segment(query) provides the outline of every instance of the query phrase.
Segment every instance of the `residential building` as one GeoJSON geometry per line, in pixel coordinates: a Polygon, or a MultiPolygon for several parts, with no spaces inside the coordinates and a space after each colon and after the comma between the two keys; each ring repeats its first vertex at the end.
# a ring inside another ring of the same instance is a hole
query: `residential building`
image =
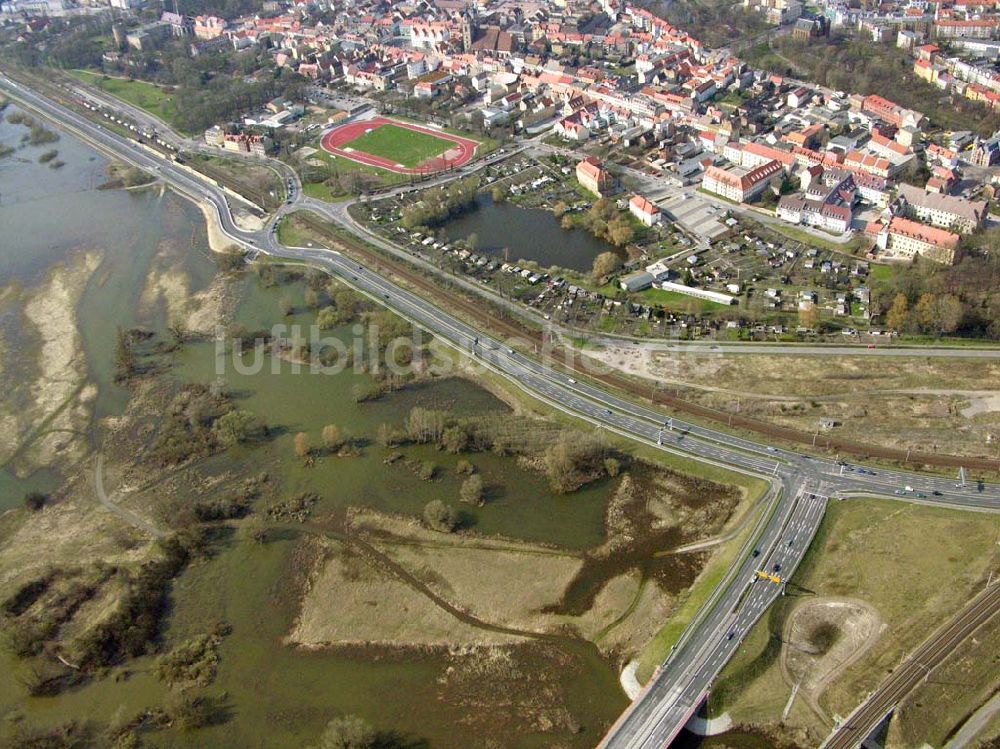
{"type": "Polygon", "coordinates": [[[911,260],[918,255],[937,262],[948,264],[953,263],[956,249],[960,238],[957,234],[925,225],[915,221],[897,216],[892,218],[888,226],[882,229],[877,236],[877,244],[882,251],[881,256],[884,260],[903,261],[911,260]]]}
{"type": "Polygon", "coordinates": [[[777,161],[771,161],[753,168],[737,167],[724,168],[717,166],[708,166],[702,180],[702,189],[736,202],[746,202],[761,194],[769,185],[781,181],[783,174],[783,166],[777,161]]]}
{"type": "Polygon", "coordinates": [[[585,189],[599,197],[606,197],[617,192],[617,181],[612,174],[600,166],[600,162],[592,155],[577,163],[576,172],[577,180],[585,189]]]}
{"type": "Polygon", "coordinates": [[[212,40],[218,38],[224,33],[227,23],[225,19],[214,16],[198,16],[194,17],[193,32],[196,38],[203,40],[212,40]]]}
{"type": "Polygon", "coordinates": [[[206,130],[204,134],[204,138],[207,145],[222,148],[225,140],[225,132],[220,126],[216,125],[206,130]]]}
{"type": "Polygon", "coordinates": [[[919,187],[903,183],[899,187],[899,212],[908,217],[923,221],[937,227],[964,234],[974,232],[983,222],[987,213],[987,201],[973,201],[938,193],[929,193],[919,187]]]}
{"type": "Polygon", "coordinates": [[[996,18],[984,18],[967,20],[949,19],[942,19],[935,22],[933,26],[935,37],[945,39],[964,39],[968,38],[979,39],[991,39],[997,34],[998,22],[996,18]]]}
{"type": "Polygon", "coordinates": [[[794,224],[802,224],[816,227],[839,234],[850,230],[852,220],[853,182],[848,174],[842,184],[827,188],[821,184],[814,184],[801,193],[783,196],[779,201],[776,211],[777,217],[794,224]]]}
{"type": "Polygon", "coordinates": [[[629,209],[630,213],[646,226],[652,226],[661,220],[661,213],[658,207],[653,203],[641,195],[636,194],[629,200],[629,209]]]}
{"type": "Polygon", "coordinates": [[[1000,161],[1000,134],[996,134],[988,140],[977,140],[975,145],[969,156],[970,163],[979,167],[988,167],[993,165],[1000,161]]]}
{"type": "Polygon", "coordinates": [[[907,109],[883,97],[873,94],[863,98],[861,105],[863,111],[897,127],[909,126],[914,127],[920,127],[924,119],[924,115],[914,110],[907,109]]]}

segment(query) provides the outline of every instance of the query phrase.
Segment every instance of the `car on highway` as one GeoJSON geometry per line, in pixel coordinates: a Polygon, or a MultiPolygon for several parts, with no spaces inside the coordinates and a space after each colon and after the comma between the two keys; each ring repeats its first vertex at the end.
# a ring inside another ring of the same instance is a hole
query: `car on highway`
{"type": "Polygon", "coordinates": [[[571,384],[575,384],[578,382],[573,378],[568,378],[568,382],[571,384]]]}
{"type": "Polygon", "coordinates": [[[767,446],[766,449],[768,452],[773,453],[777,452],[776,448],[772,446],[767,446]]]}
{"type": "Polygon", "coordinates": [[[612,411],[609,409],[605,408],[603,412],[607,415],[612,415],[612,411]]]}
{"type": "Polygon", "coordinates": [[[773,571],[775,572],[779,572],[781,568],[781,564],[776,562],[773,566],[773,571]]]}
{"type": "Polygon", "coordinates": [[[752,557],[757,558],[760,554],[760,549],[756,548],[752,551],[752,557]]]}

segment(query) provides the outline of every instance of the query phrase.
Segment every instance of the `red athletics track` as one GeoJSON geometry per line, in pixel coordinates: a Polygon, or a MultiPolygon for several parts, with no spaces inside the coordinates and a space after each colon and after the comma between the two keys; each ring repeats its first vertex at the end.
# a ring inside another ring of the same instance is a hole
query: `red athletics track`
{"type": "Polygon", "coordinates": [[[322,137],[321,146],[324,150],[339,157],[402,174],[414,174],[440,171],[450,167],[459,167],[469,162],[475,154],[478,142],[429,128],[387,118],[380,117],[374,119],[349,123],[332,129],[322,137]],[[454,143],[453,148],[412,168],[402,167],[389,159],[359,151],[345,151],[343,147],[369,130],[380,127],[389,124],[431,135],[454,143]]]}

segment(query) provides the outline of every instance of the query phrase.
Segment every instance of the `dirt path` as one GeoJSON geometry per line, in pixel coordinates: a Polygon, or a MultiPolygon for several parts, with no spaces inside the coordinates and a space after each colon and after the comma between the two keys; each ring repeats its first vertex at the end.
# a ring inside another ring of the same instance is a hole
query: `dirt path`
{"type": "Polygon", "coordinates": [[[944,749],[963,749],[974,745],[975,738],[985,729],[987,725],[1000,710],[1000,694],[996,694],[985,703],[970,716],[944,747],[944,749]]]}
{"type": "Polygon", "coordinates": [[[127,523],[157,539],[163,538],[166,534],[143,518],[128,510],[119,506],[110,500],[105,490],[103,479],[103,454],[98,454],[95,466],[95,485],[96,495],[100,503],[107,509],[118,516],[127,523]]]}
{"type": "Polygon", "coordinates": [[[798,684],[803,698],[810,709],[827,727],[833,727],[833,722],[819,704],[819,699],[829,684],[866,653],[880,637],[884,625],[877,610],[864,600],[854,598],[826,597],[812,600],[798,606],[792,613],[785,624],[780,662],[780,668],[783,680],[791,687],[798,684]],[[817,608],[851,609],[837,625],[841,632],[841,639],[828,651],[811,663],[796,676],[792,674],[792,670],[789,662],[794,650],[805,651],[794,644],[793,631],[800,619],[807,616],[817,608]],[[867,623],[867,631],[856,631],[867,623]],[[844,629],[845,622],[849,624],[850,632],[844,629]]]}

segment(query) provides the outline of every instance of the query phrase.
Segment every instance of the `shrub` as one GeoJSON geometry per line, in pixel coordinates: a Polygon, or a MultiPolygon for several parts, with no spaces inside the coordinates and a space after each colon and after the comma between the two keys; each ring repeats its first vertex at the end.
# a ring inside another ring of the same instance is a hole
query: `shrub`
{"type": "Polygon", "coordinates": [[[350,715],[331,720],[327,725],[320,739],[319,745],[313,749],[373,749],[380,743],[378,735],[368,723],[356,716],[350,715]]]}
{"type": "Polygon", "coordinates": [[[454,531],[458,523],[458,515],[454,508],[450,507],[440,500],[432,500],[425,506],[423,515],[426,525],[434,530],[447,533],[454,531]]]}
{"type": "Polygon", "coordinates": [[[482,478],[477,474],[469,476],[463,483],[460,490],[460,498],[462,502],[473,505],[480,506],[484,504],[484,486],[482,478]]]}

